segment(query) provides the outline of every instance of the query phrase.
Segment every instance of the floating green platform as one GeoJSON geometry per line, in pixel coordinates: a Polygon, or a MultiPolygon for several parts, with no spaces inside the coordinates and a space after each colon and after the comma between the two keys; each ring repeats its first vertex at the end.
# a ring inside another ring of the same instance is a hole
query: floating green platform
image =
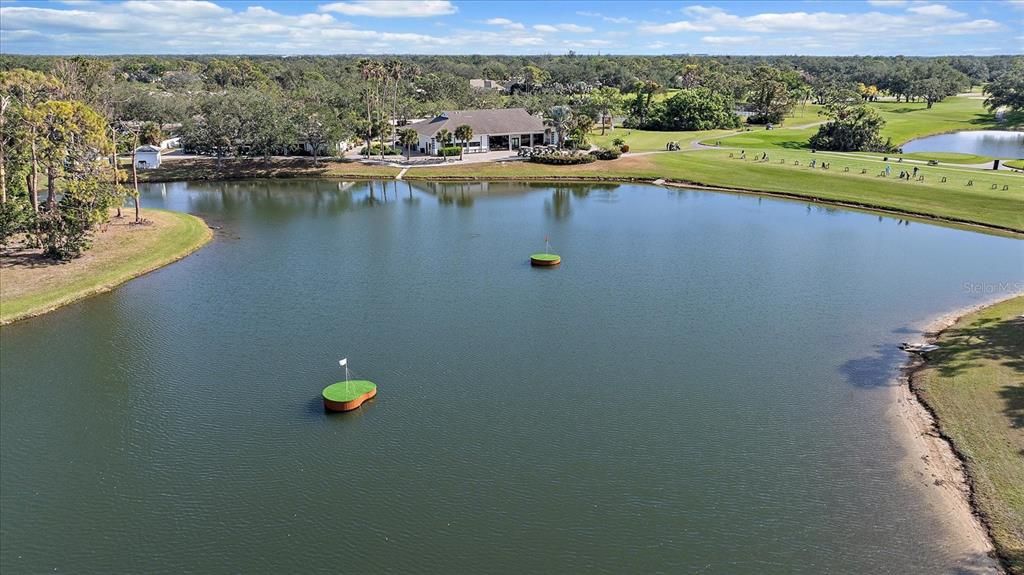
{"type": "Polygon", "coordinates": [[[530,255],[531,264],[535,266],[554,266],[560,264],[561,260],[560,256],[556,254],[546,253],[538,253],[530,255]]]}
{"type": "Polygon", "coordinates": [[[325,388],[322,393],[325,408],[332,411],[347,411],[358,408],[362,403],[376,395],[377,388],[374,383],[366,380],[349,380],[335,383],[325,388]]]}

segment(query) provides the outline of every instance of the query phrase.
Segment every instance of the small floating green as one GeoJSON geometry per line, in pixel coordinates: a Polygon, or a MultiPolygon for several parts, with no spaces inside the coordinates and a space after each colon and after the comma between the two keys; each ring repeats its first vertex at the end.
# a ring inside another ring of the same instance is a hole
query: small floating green
{"type": "Polygon", "coordinates": [[[350,380],[335,383],[326,387],[322,392],[325,408],[334,411],[347,411],[359,407],[362,403],[376,395],[377,388],[374,383],[366,380],[350,380]]]}
{"type": "Polygon", "coordinates": [[[554,266],[560,264],[561,260],[560,255],[549,253],[535,253],[530,256],[531,264],[535,266],[554,266]]]}

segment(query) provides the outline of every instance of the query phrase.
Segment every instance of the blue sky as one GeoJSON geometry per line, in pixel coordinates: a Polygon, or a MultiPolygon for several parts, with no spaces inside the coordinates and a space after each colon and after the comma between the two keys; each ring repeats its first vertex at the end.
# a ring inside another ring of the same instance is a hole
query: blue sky
{"type": "Polygon", "coordinates": [[[0,51],[7,53],[69,54],[333,54],[356,53],[463,54],[560,54],[565,52],[619,54],[677,54],[681,53],[855,55],[1021,54],[1024,50],[1024,0],[950,2],[915,0],[805,1],[773,2],[716,1],[690,2],[650,1],[462,1],[458,0],[285,2],[270,0],[213,1],[183,0],[137,0],[112,2],[0,0],[0,51]]]}

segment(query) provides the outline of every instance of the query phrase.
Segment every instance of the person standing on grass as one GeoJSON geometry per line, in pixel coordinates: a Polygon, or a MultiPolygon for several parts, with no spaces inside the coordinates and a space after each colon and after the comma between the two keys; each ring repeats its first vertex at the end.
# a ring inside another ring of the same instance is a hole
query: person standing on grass
{"type": "Polygon", "coordinates": [[[919,169],[919,168],[915,166],[913,169],[913,177],[916,177],[918,173],[919,169]]]}
{"type": "Polygon", "coordinates": [[[886,177],[889,177],[891,173],[891,168],[887,163],[884,170],[884,172],[886,177]]]}

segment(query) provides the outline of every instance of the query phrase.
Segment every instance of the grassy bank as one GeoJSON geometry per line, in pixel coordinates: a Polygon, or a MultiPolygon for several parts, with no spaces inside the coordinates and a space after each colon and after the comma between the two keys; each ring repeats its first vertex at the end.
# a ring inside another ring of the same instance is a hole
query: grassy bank
{"type": "MultiPolygon", "coordinates": [[[[880,158],[862,154],[816,153],[797,149],[748,151],[745,159],[740,159],[737,150],[706,149],[643,155],[627,154],[618,160],[573,166],[552,166],[520,162],[463,164],[414,168],[406,172],[404,179],[470,179],[560,180],[564,179],[643,180],[664,179],[673,182],[776,194],[885,210],[1001,229],[1018,233],[1024,232],[1024,179],[1018,174],[953,166],[918,166],[925,182],[899,180],[897,176],[901,168],[910,170],[912,166],[888,162],[893,171],[888,179],[879,175],[886,165],[880,158]],[[809,168],[810,160],[828,161],[832,169],[809,168]],[[755,161],[763,151],[769,152],[769,162],[755,161]]],[[[215,173],[231,175],[228,179],[271,177],[393,178],[400,172],[399,168],[361,164],[356,162],[325,162],[315,170],[309,169],[308,163],[289,160],[273,160],[269,168],[261,161],[237,160],[225,160],[223,168],[215,173]]],[[[215,162],[210,159],[176,160],[145,174],[156,182],[164,178],[180,180],[213,179],[215,162]]]]}
{"type": "Polygon", "coordinates": [[[973,154],[946,152],[917,152],[915,153],[907,153],[897,156],[906,159],[911,159],[926,162],[932,160],[945,164],[978,164],[991,163],[992,158],[973,154]]]}
{"type": "Polygon", "coordinates": [[[212,238],[211,231],[200,218],[183,213],[146,209],[142,216],[152,223],[145,225],[131,225],[128,218],[113,221],[95,236],[93,247],[80,258],[67,262],[54,262],[38,256],[38,251],[6,250],[0,259],[3,281],[0,285],[0,324],[47,312],[82,298],[109,290],[126,281],[177,260],[197,249],[212,238]]]}
{"type": "Polygon", "coordinates": [[[1015,174],[951,167],[921,167],[925,182],[908,182],[897,178],[900,165],[889,162],[894,171],[889,178],[878,176],[886,164],[878,160],[841,154],[834,155],[791,150],[770,153],[768,162],[756,162],[752,152],[742,161],[735,152],[726,150],[704,150],[639,156],[625,156],[619,160],[574,166],[548,166],[520,162],[504,164],[482,164],[413,169],[406,172],[405,179],[623,179],[666,180],[716,187],[756,191],[891,210],[924,217],[933,217],[1024,233],[1024,179],[1015,174]],[[811,160],[828,161],[832,167],[828,170],[808,167],[811,160]]]}
{"type": "Polygon", "coordinates": [[[353,161],[321,160],[318,166],[314,166],[311,158],[304,157],[284,158],[273,158],[268,163],[261,159],[241,158],[225,158],[219,168],[214,158],[174,158],[164,159],[159,168],[137,172],[140,182],[155,182],[246,179],[298,177],[336,177],[363,178],[394,177],[400,169],[385,166],[369,165],[353,161]]]}
{"type": "Polygon", "coordinates": [[[938,337],[939,351],[934,352],[922,368],[913,375],[911,385],[917,395],[936,416],[941,433],[949,439],[964,462],[973,488],[974,504],[989,529],[1001,558],[1011,574],[1024,575],[1024,432],[1024,318],[1024,297],[1019,297],[965,316],[938,337]]]}

